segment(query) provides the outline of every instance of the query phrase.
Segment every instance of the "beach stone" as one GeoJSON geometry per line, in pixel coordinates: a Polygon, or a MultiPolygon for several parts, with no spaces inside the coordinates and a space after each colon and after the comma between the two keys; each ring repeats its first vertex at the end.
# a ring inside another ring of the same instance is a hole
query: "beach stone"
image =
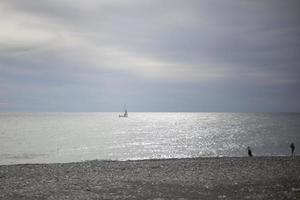
{"type": "Polygon", "coordinates": [[[179,200],[190,199],[251,199],[255,200],[270,199],[300,199],[300,157],[296,156],[292,159],[288,157],[218,158],[199,158],[129,161],[89,161],[76,163],[52,164],[0,165],[0,200],[47,199],[52,199],[63,200],[67,199],[82,200],[105,199],[151,199],[162,200],[175,199],[179,200]]]}

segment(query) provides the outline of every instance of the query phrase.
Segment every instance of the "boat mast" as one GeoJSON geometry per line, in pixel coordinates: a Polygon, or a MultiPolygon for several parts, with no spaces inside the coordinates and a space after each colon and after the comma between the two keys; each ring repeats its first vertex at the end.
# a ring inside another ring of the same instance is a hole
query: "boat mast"
{"type": "Polygon", "coordinates": [[[124,108],[125,111],[124,116],[128,117],[126,116],[128,116],[126,105],[125,103],[124,108]]]}

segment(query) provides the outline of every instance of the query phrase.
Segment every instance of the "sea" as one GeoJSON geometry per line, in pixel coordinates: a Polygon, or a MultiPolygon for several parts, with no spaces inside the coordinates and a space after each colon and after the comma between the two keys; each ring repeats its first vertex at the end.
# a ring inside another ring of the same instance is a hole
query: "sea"
{"type": "Polygon", "coordinates": [[[197,157],[238,157],[247,156],[247,146],[251,148],[254,156],[277,156],[290,155],[290,142],[294,143],[296,147],[296,153],[300,152],[300,113],[206,113],[198,112],[194,113],[182,112],[178,113],[174,112],[169,113],[161,112],[130,112],[128,118],[118,117],[119,113],[111,112],[101,113],[94,112],[78,113],[74,112],[64,113],[1,113],[0,115],[0,165],[32,163],[59,163],[74,162],[97,159],[102,160],[129,160],[152,159],[197,157]]]}

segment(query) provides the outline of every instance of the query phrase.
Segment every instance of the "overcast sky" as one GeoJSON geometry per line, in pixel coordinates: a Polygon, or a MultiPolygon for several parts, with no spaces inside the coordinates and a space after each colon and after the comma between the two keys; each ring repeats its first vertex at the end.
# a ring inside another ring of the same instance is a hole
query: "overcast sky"
{"type": "Polygon", "coordinates": [[[0,0],[0,111],[122,111],[123,105],[127,105],[129,111],[224,111],[231,112],[300,111],[300,0],[253,0],[249,1],[237,0],[89,0],[0,0]]]}

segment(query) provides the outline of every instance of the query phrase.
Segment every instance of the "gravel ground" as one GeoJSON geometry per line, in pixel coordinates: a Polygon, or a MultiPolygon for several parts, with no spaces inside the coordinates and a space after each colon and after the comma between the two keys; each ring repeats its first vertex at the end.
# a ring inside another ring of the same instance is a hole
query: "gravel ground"
{"type": "Polygon", "coordinates": [[[300,199],[300,157],[247,157],[243,158],[198,158],[176,159],[132,161],[89,161],[77,163],[53,164],[34,164],[8,165],[0,166],[0,199],[6,200],[31,199],[29,200],[40,199],[132,199],[155,199],[157,200],[168,199],[253,199],[257,200],[264,199],[300,199]]]}

